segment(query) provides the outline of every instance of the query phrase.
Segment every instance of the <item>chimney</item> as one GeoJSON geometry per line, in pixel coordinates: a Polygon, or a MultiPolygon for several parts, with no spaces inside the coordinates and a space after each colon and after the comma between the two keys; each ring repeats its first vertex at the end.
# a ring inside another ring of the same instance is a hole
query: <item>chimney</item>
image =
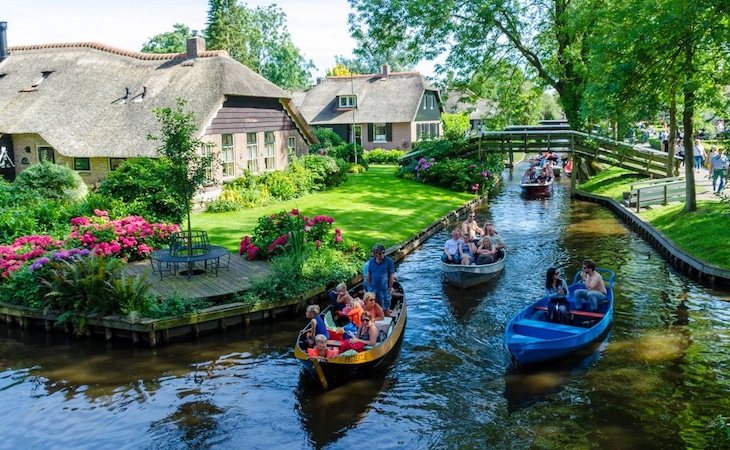
{"type": "Polygon", "coordinates": [[[1,62],[8,58],[8,48],[6,35],[7,23],[8,22],[0,21],[0,62],[1,62]]]}
{"type": "Polygon", "coordinates": [[[187,43],[187,59],[193,59],[198,57],[201,53],[206,51],[205,40],[200,36],[198,36],[197,30],[193,30],[192,37],[188,38],[187,43]]]}
{"type": "Polygon", "coordinates": [[[390,67],[387,63],[382,65],[382,74],[384,78],[387,78],[389,76],[390,72],[390,67]]]}

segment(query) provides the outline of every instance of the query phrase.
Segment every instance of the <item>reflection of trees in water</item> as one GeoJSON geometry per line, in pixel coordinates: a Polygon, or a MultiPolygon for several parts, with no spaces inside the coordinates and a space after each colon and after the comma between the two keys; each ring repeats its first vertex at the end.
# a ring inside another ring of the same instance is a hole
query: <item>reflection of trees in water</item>
{"type": "Polygon", "coordinates": [[[216,406],[209,400],[202,400],[184,403],[178,406],[177,410],[164,419],[151,423],[150,428],[157,434],[162,434],[155,429],[160,429],[163,433],[169,430],[169,434],[178,435],[191,448],[208,448],[208,439],[214,435],[218,427],[218,417],[225,411],[216,406]]]}

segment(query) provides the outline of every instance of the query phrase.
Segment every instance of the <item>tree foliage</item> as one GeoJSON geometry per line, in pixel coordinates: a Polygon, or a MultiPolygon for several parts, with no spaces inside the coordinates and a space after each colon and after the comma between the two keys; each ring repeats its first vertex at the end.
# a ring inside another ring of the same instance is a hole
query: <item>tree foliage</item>
{"type": "Polygon", "coordinates": [[[205,33],[208,49],[226,50],[232,58],[242,63],[274,83],[284,88],[301,89],[311,85],[311,71],[314,67],[312,61],[305,58],[294,44],[288,31],[285,13],[275,4],[264,7],[249,8],[244,4],[239,4],[234,0],[210,0],[207,23],[205,33]]]}
{"type": "Polygon", "coordinates": [[[141,50],[142,52],[151,53],[181,53],[186,51],[187,40],[189,36],[191,36],[190,28],[183,24],[178,23],[173,25],[173,31],[158,34],[149,39],[143,46],[141,50]]]}
{"type": "Polygon", "coordinates": [[[441,118],[444,129],[444,138],[451,141],[457,141],[463,139],[470,127],[470,119],[468,113],[442,113],[441,118]]]}
{"type": "Polygon", "coordinates": [[[588,38],[592,33],[594,20],[593,7],[604,0],[560,0],[490,1],[474,0],[435,2],[424,0],[348,0],[355,12],[349,20],[353,36],[367,27],[363,37],[376,42],[385,49],[403,48],[416,59],[431,59],[443,53],[448,53],[445,66],[460,73],[463,78],[470,78],[482,64],[504,60],[516,65],[527,67],[547,85],[556,90],[568,119],[575,128],[580,128],[579,110],[585,89],[585,60],[587,53],[588,38]]]}

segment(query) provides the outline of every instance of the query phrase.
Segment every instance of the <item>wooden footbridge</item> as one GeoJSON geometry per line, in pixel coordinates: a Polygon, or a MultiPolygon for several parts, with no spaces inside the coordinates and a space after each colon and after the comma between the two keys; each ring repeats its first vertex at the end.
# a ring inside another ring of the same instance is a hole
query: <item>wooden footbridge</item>
{"type": "Polygon", "coordinates": [[[464,150],[465,154],[482,153],[507,153],[512,164],[514,152],[535,153],[546,151],[552,151],[558,153],[569,153],[574,162],[574,167],[580,168],[581,160],[590,160],[623,168],[655,178],[678,175],[680,159],[676,158],[670,161],[667,153],[606,138],[591,134],[571,130],[566,123],[546,121],[537,126],[511,126],[502,131],[483,132],[469,139],[464,150]]]}

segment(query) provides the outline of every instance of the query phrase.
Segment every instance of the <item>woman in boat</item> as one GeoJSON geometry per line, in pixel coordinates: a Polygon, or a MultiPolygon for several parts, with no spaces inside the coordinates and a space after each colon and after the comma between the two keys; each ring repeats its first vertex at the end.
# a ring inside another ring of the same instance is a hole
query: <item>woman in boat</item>
{"type": "Polygon", "coordinates": [[[484,235],[480,240],[475,252],[477,265],[489,264],[493,263],[496,252],[491,243],[491,241],[488,235],[484,235]]]}
{"type": "Polygon", "coordinates": [[[566,297],[568,292],[568,286],[566,281],[562,278],[559,269],[550,266],[546,273],[544,296],[551,299],[562,297],[566,297]]]}
{"type": "MultiPolygon", "coordinates": [[[[365,312],[375,321],[384,319],[385,316],[384,311],[380,305],[376,301],[376,295],[372,292],[366,292],[363,297],[364,304],[363,315],[365,312]]],[[[359,327],[360,323],[357,324],[359,327]]]]}
{"type": "Polygon", "coordinates": [[[315,337],[315,347],[313,348],[307,349],[307,354],[310,359],[318,359],[320,360],[335,357],[339,355],[339,350],[335,348],[331,349],[327,347],[327,337],[322,334],[317,334],[315,337]]]}
{"type": "Polygon", "coordinates": [[[344,353],[347,350],[352,349],[358,351],[358,352],[363,351],[365,346],[374,346],[377,344],[377,340],[379,333],[374,321],[366,310],[362,315],[361,319],[362,323],[358,329],[357,333],[348,340],[341,342],[340,351],[344,353]]]}

